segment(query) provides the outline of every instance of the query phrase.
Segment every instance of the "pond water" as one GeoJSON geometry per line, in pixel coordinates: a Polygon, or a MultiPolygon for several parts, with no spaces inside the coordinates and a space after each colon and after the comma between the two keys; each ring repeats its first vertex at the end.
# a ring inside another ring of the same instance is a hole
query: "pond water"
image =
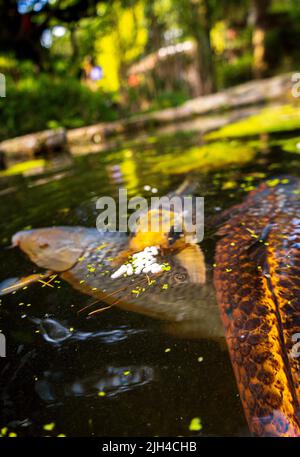
{"type": "MultiPolygon", "coordinates": [[[[0,328],[7,338],[7,358],[0,358],[0,430],[4,427],[20,436],[146,436],[191,436],[196,433],[188,428],[193,418],[201,418],[202,428],[196,434],[207,436],[226,435],[245,436],[248,432],[228,354],[223,344],[200,337],[191,339],[165,333],[160,321],[137,314],[113,308],[91,319],[76,312],[91,302],[91,298],[75,290],[64,281],[54,283],[55,287],[43,287],[40,282],[14,294],[2,296],[0,311],[0,328]],[[41,326],[42,319],[48,319],[48,325],[41,326]]],[[[94,227],[97,214],[95,202],[98,197],[105,195],[117,197],[119,187],[127,187],[129,197],[136,195],[150,197],[151,193],[143,188],[147,185],[156,188],[161,196],[180,185],[190,172],[199,184],[198,194],[205,197],[206,219],[240,201],[262,179],[275,177],[281,174],[300,175],[297,132],[215,142],[205,146],[196,131],[159,138],[150,136],[142,141],[125,140],[113,149],[60,162],[49,163],[44,170],[38,170],[27,175],[2,176],[0,180],[0,238],[1,244],[0,281],[40,271],[18,250],[8,248],[12,234],[21,229],[61,225],[94,227]]],[[[207,226],[202,246],[209,271],[213,267],[215,238],[214,227],[207,226]]]]}

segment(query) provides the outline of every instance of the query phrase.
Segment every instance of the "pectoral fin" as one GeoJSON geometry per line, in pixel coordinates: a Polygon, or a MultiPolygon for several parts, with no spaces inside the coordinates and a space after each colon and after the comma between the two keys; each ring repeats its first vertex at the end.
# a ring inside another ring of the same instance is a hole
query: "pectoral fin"
{"type": "Polygon", "coordinates": [[[4,281],[0,283],[0,296],[6,295],[21,289],[33,283],[47,279],[54,272],[48,271],[46,273],[40,274],[36,274],[30,275],[26,277],[20,278],[11,278],[4,281]]]}
{"type": "Polygon", "coordinates": [[[205,284],[206,280],[206,271],[204,254],[203,253],[198,245],[189,245],[178,253],[176,256],[177,260],[180,262],[181,266],[186,269],[192,282],[200,284],[205,284]]]}

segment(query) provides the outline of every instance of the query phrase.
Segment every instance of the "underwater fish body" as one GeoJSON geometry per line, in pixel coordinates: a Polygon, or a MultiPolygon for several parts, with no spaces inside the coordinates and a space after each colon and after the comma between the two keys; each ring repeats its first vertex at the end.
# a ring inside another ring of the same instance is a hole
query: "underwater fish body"
{"type": "Polygon", "coordinates": [[[219,231],[220,238],[216,248],[216,268],[214,274],[214,282],[229,350],[249,428],[257,436],[300,436],[300,354],[295,353],[295,343],[300,331],[300,202],[299,198],[300,182],[296,179],[284,179],[278,184],[273,185],[263,184],[250,194],[242,204],[230,209],[226,215],[228,220],[219,231]]]}

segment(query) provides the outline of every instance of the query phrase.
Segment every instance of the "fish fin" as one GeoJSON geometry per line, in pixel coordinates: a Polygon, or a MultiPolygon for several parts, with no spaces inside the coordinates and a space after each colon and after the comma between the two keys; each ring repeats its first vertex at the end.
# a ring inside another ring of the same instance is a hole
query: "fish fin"
{"type": "Polygon", "coordinates": [[[192,282],[200,284],[205,284],[206,280],[206,270],[204,254],[198,245],[189,245],[180,251],[176,256],[177,259],[183,268],[184,267],[186,269],[192,282]]]}
{"type": "Polygon", "coordinates": [[[112,264],[113,265],[118,266],[129,261],[130,256],[134,253],[133,252],[131,249],[127,249],[127,250],[122,251],[113,259],[112,264]]]}
{"type": "Polygon", "coordinates": [[[45,272],[47,273],[36,274],[30,275],[26,277],[20,278],[14,278],[8,279],[0,283],[0,296],[6,295],[17,291],[23,288],[24,287],[41,280],[47,279],[54,272],[50,271],[45,272]]]}

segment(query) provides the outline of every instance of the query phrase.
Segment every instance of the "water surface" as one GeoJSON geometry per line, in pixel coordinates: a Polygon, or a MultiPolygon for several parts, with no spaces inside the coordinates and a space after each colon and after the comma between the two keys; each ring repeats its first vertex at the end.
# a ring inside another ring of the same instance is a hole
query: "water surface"
{"type": "MultiPolygon", "coordinates": [[[[189,424],[194,417],[201,418],[202,428],[198,435],[247,435],[248,433],[227,350],[216,341],[183,338],[165,333],[160,322],[140,315],[113,308],[92,319],[77,314],[78,310],[91,302],[90,298],[74,290],[58,278],[51,288],[38,283],[11,295],[2,297],[0,309],[0,328],[7,336],[7,359],[0,359],[0,428],[5,427],[21,436],[55,436],[62,434],[69,436],[190,436],[196,433],[189,431],[189,424]]],[[[118,187],[127,187],[129,197],[136,195],[150,197],[152,193],[144,189],[145,184],[158,189],[158,195],[164,195],[178,186],[190,173],[199,184],[199,194],[205,197],[206,219],[242,200],[251,189],[262,180],[284,174],[299,176],[299,153],[285,145],[295,144],[296,133],[217,142],[205,146],[197,132],[159,138],[150,136],[142,141],[123,141],[114,149],[48,165],[46,169],[26,176],[18,175],[0,178],[0,240],[1,244],[0,281],[38,271],[19,251],[7,248],[14,233],[25,228],[58,225],[80,225],[94,227],[97,214],[95,203],[98,197],[105,195],[118,196],[118,187]]],[[[214,235],[215,228],[207,223],[205,238],[202,244],[209,270],[213,269],[213,256],[216,239],[214,235]]]]}

